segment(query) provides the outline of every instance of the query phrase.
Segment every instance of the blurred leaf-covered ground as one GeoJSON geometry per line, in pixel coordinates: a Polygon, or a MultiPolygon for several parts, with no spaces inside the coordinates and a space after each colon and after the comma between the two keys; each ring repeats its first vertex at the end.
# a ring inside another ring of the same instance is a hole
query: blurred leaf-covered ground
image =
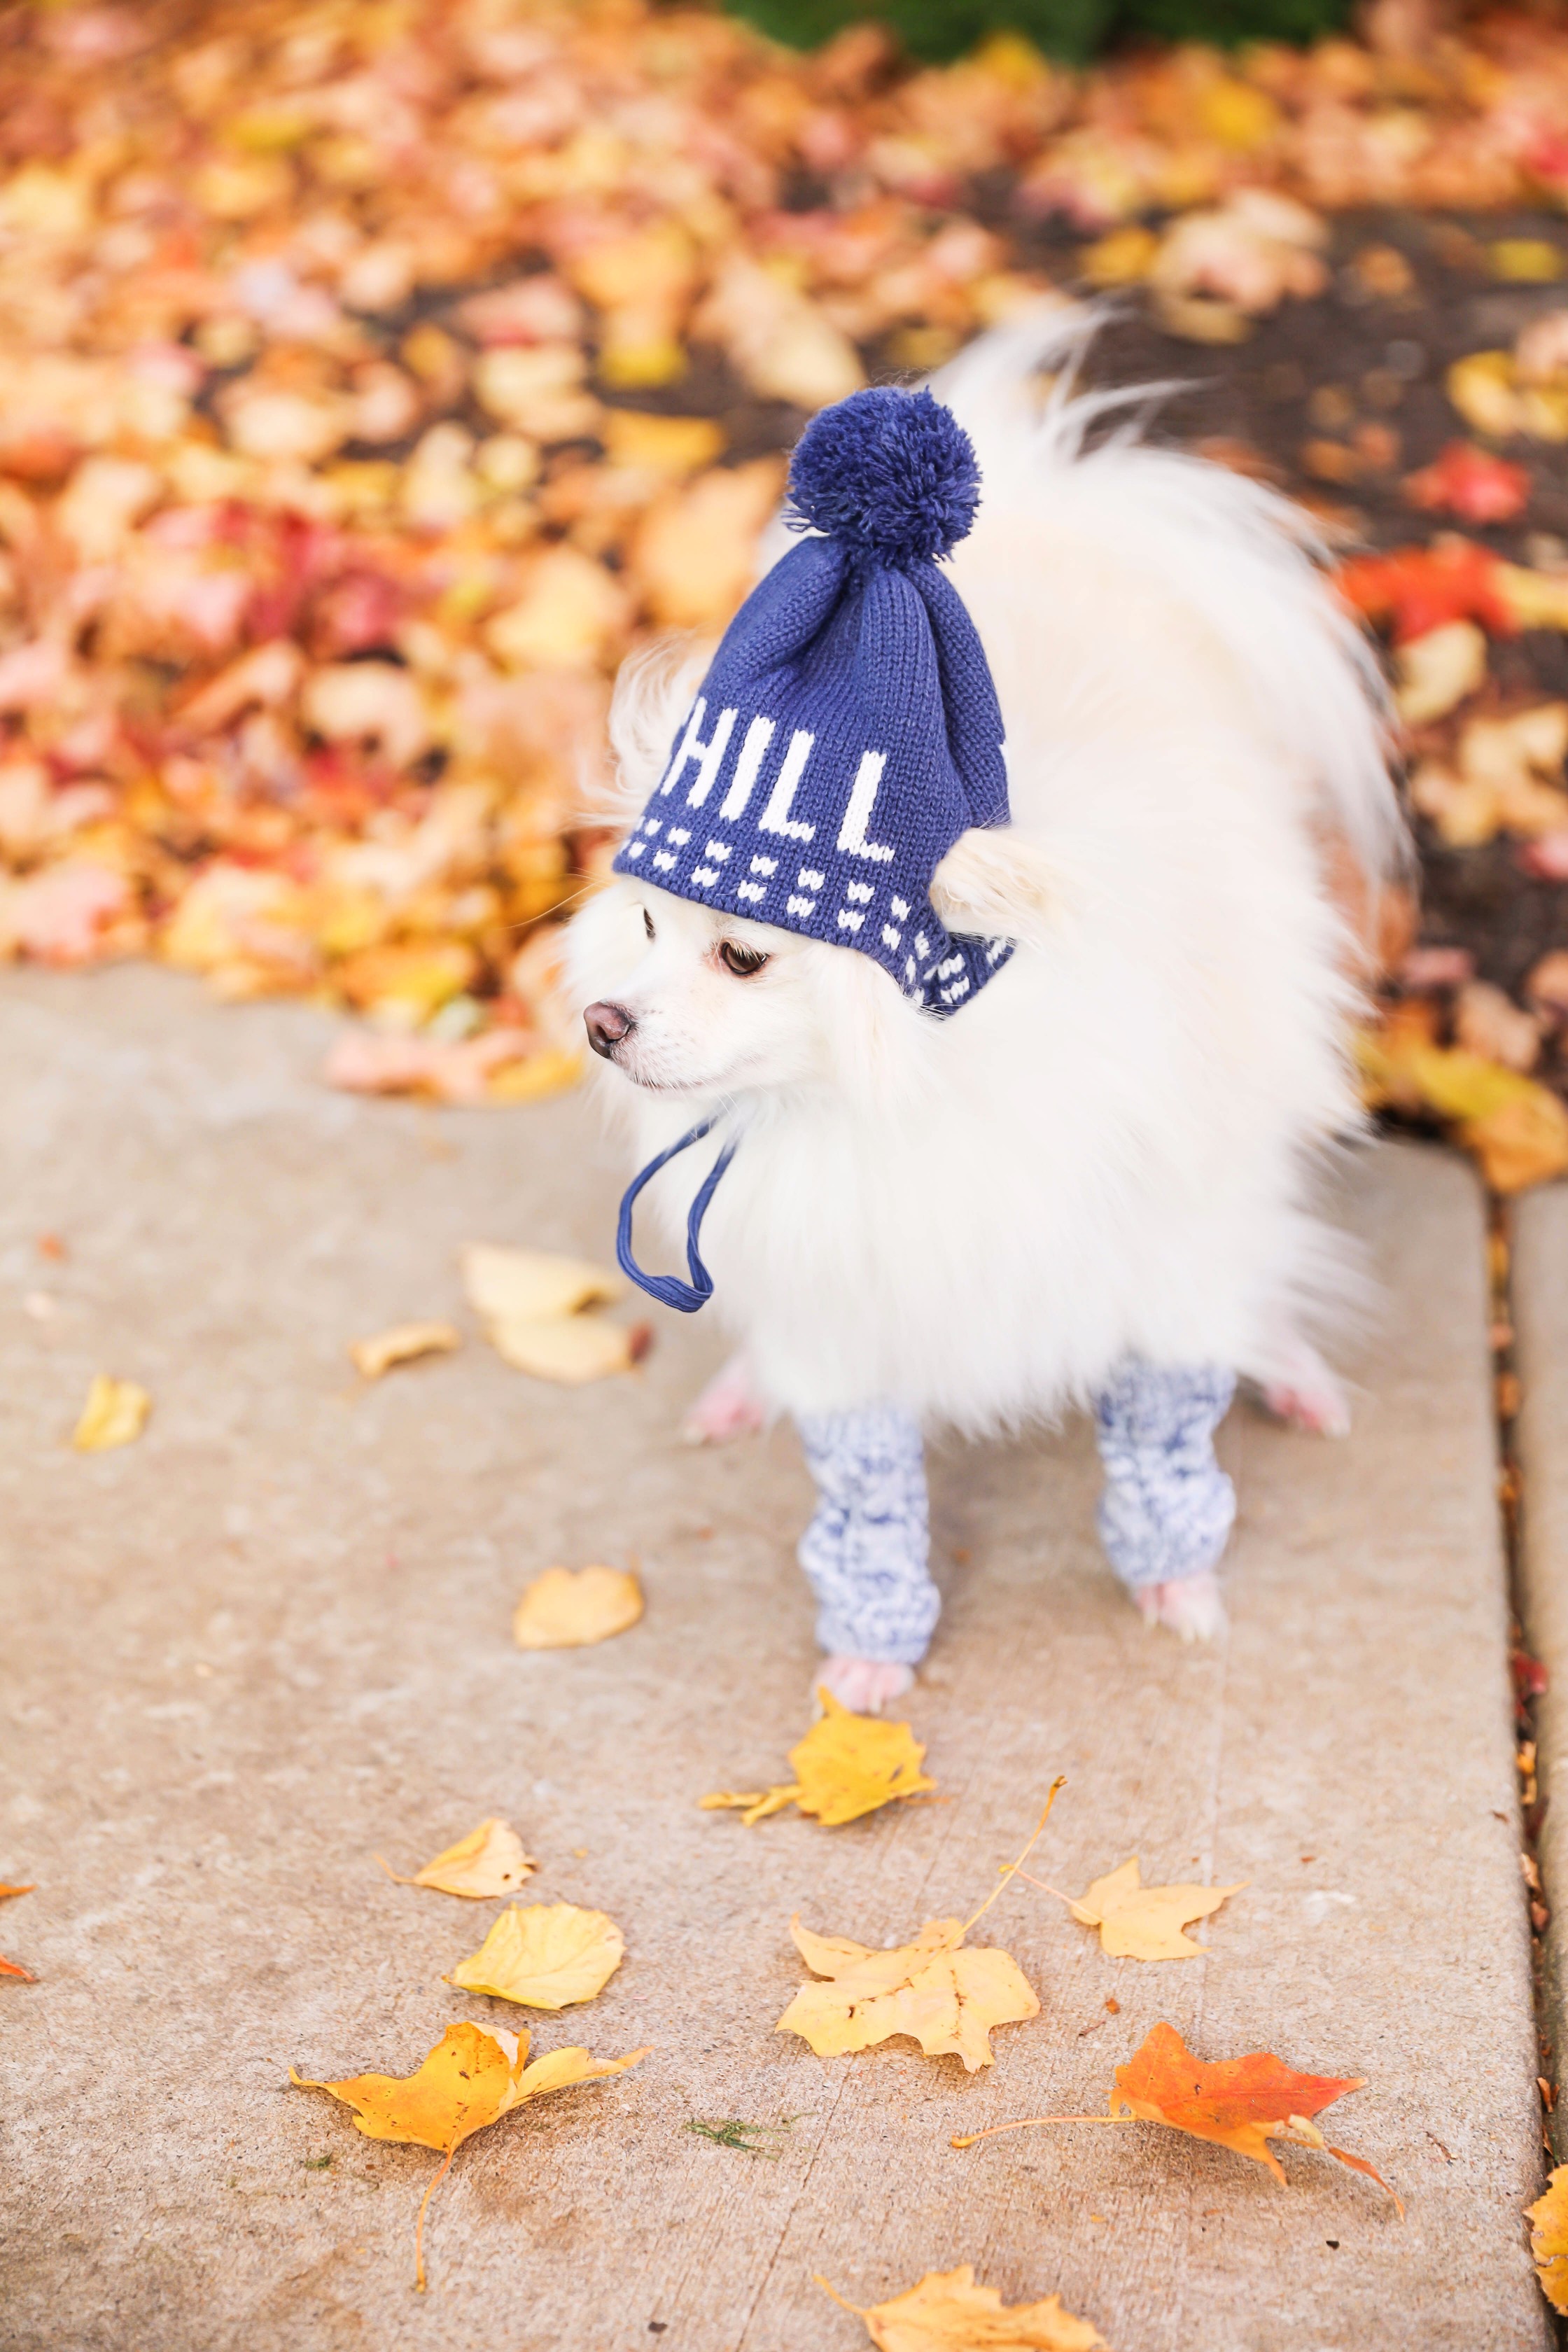
{"type": "Polygon", "coordinates": [[[550,988],[561,915],[603,862],[590,807],[609,677],[627,648],[663,628],[717,629],[735,604],[803,418],[871,377],[916,373],[1041,295],[1110,290],[1120,303],[1096,369],[1190,380],[1159,425],[1315,506],[1338,551],[1416,550],[1390,571],[1352,564],[1346,589],[1389,637],[1410,738],[1426,880],[1419,935],[1395,907],[1385,929],[1392,1012],[1373,1097],[1473,1132],[1504,1112],[1489,1173],[1506,1185],[1568,1163],[1559,1039],[1568,1009],[1568,37],[1514,18],[1444,31],[1415,0],[1376,0],[1362,34],[1305,49],[1152,50],[1070,73],[1005,36],[950,68],[915,68],[865,26],[801,57],[721,13],[605,0],[560,9],[497,0],[258,1],[201,8],[11,8],[0,25],[0,954],[71,964],[151,951],[235,996],[304,992],[361,1015],[332,1059],[339,1083],[469,1101],[522,1098],[572,1080],[575,1050],[550,988]]]}

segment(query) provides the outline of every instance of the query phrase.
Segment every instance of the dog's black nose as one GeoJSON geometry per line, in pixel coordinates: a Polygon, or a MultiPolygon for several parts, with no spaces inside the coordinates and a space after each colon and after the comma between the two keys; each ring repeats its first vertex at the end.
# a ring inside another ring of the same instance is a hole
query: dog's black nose
{"type": "Polygon", "coordinates": [[[612,1058],[615,1047],[629,1036],[636,1025],[634,1019],[623,1007],[607,1001],[596,1001],[586,1008],[584,1016],[589,1042],[594,1051],[602,1057],[612,1058]]]}

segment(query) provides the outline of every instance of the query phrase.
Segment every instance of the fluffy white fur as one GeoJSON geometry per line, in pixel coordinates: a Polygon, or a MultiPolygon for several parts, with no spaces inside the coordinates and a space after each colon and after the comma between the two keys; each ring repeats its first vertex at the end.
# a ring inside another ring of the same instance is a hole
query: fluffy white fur
{"type": "MultiPolygon", "coordinates": [[[[1014,936],[1019,951],[973,1003],[944,1022],[918,1013],[870,959],[617,880],[575,918],[569,958],[577,1001],[608,1000],[636,1022],[604,1077],[637,1165],[711,1109],[724,1107],[745,1134],[703,1231],[717,1316],[742,1342],[752,1378],[769,1407],[816,1412],[885,1397],[968,1433],[996,1430],[1080,1402],[1127,1350],[1166,1363],[1218,1362],[1296,1398],[1308,1419],[1334,1423],[1335,1392],[1302,1331],[1343,1296],[1345,1252],[1310,1208],[1315,1161],[1359,1117],[1344,1047],[1356,947],[1325,883],[1323,839],[1342,835],[1374,878],[1402,855],[1376,671],[1314,563],[1300,513],[1267,490],[1202,461],[1141,444],[1131,424],[1086,449],[1089,425],[1147,395],[1075,394],[1070,364],[1093,322],[1059,312],[984,338],[933,381],[977,446],[984,502],[951,570],[986,646],[1006,725],[1013,826],[963,836],[940,866],[933,897],[950,928],[1014,936]],[[761,971],[737,978],[718,957],[727,939],[765,952],[761,971]],[[1034,379],[1042,365],[1066,371],[1043,406],[1034,379]]],[[[694,679],[689,657],[633,666],[620,687],[612,729],[629,814],[656,782],[694,679]]],[[[700,1145],[649,1186],[638,1249],[644,1262],[682,1266],[686,1206],[714,1147],[700,1145]]],[[[746,1425],[736,1378],[716,1421],[746,1425]]]]}

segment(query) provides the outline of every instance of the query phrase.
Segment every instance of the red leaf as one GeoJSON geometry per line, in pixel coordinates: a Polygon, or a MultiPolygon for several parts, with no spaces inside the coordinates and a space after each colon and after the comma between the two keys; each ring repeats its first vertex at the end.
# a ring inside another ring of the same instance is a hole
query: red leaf
{"type": "Polygon", "coordinates": [[[1339,569],[1337,583],[1341,595],[1369,620],[1390,623],[1394,642],[1401,645],[1457,619],[1472,619],[1496,636],[1516,635],[1518,625],[1497,583],[1499,559],[1476,543],[1454,537],[1432,548],[1408,547],[1389,554],[1355,559],[1339,569]]]}
{"type": "Polygon", "coordinates": [[[1522,512],[1528,502],[1531,479],[1526,467],[1509,462],[1465,441],[1448,443],[1433,464],[1405,478],[1404,493],[1411,504],[1426,510],[1454,513],[1470,523],[1482,524],[1510,520],[1522,512]]]}

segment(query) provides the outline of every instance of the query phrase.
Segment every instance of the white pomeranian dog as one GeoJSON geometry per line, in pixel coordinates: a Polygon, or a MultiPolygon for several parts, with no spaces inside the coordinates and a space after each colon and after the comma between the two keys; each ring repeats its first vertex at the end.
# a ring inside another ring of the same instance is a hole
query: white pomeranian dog
{"type": "MultiPolygon", "coordinates": [[[[1016,943],[1006,963],[953,1018],[932,1018],[868,955],[619,875],[575,916],[569,975],[633,1162],[640,1167],[708,1119],[739,1144],[700,1234],[717,1312],[740,1350],[693,1406],[687,1434],[720,1440],[788,1411],[806,1427],[886,1406],[921,1428],[1005,1431],[1094,1401],[1122,1364],[1221,1367],[1258,1383],[1277,1412],[1328,1433],[1345,1426],[1343,1398],[1310,1339],[1347,1293],[1347,1248],[1311,1207],[1325,1150],[1361,1118],[1347,1047],[1362,949],[1328,875],[1347,845],[1373,891],[1405,854],[1376,664],[1319,568],[1308,520],[1280,496],[1209,463],[1139,440],[1148,392],[1080,393],[1072,379],[1094,319],[1057,310],[984,337],[931,382],[972,440],[982,477],[978,515],[946,571],[980,635],[1005,722],[1011,824],[966,830],[936,866],[929,899],[950,932],[1016,943]]],[[[618,684],[611,730],[628,821],[661,781],[703,666],[686,646],[633,660],[618,684]]],[[[925,1633],[910,1643],[837,1643],[817,1676],[850,1706],[873,1710],[908,1686],[925,1633]]],[[[1163,1576],[1146,1562],[1133,1592],[1146,1617],[1192,1639],[1225,1623],[1214,1565],[1163,1576]]],[[[705,1154],[656,1172],[644,1198],[663,1243],[679,1244],[705,1154]]]]}

